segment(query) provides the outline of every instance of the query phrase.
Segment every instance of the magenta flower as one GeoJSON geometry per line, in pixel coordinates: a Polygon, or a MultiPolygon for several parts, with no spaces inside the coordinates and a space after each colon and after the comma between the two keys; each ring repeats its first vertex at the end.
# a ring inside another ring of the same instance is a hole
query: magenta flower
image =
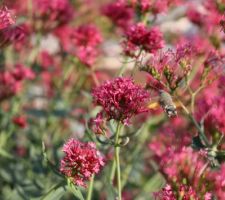
{"type": "Polygon", "coordinates": [[[129,7],[125,1],[115,1],[117,2],[110,3],[104,6],[103,5],[102,11],[103,15],[107,16],[116,26],[120,27],[125,30],[127,29],[131,22],[134,15],[134,13],[133,9],[129,7]]]}
{"type": "Polygon", "coordinates": [[[187,16],[190,21],[195,24],[199,26],[202,26],[204,24],[205,18],[206,16],[198,10],[196,8],[194,5],[192,5],[188,8],[187,12],[187,16]]]}
{"type": "Polygon", "coordinates": [[[97,46],[102,42],[102,37],[99,30],[98,30],[96,26],[91,24],[86,24],[88,25],[82,25],[77,28],[76,27],[72,33],[71,38],[73,42],[75,49],[74,48],[74,53],[79,59],[82,63],[88,66],[91,66],[95,61],[99,53],[97,46]]]}
{"type": "Polygon", "coordinates": [[[24,28],[20,26],[16,26],[15,23],[16,23],[11,14],[9,10],[5,7],[6,8],[0,9],[0,47],[2,48],[10,44],[11,43],[19,41],[23,39],[25,35],[25,33],[24,28]]]}
{"type": "Polygon", "coordinates": [[[15,21],[12,16],[10,12],[7,8],[8,7],[3,7],[5,8],[0,9],[0,30],[10,27],[11,25],[15,24],[15,21]]]}
{"type": "Polygon", "coordinates": [[[154,197],[158,200],[176,200],[172,187],[170,185],[166,185],[161,191],[157,192],[154,193],[154,197]]]}
{"type": "Polygon", "coordinates": [[[101,156],[99,151],[97,151],[95,144],[91,142],[85,143],[83,143],[79,141],[74,139],[70,139],[65,145],[64,143],[63,151],[65,154],[64,158],[61,161],[60,170],[64,175],[72,180],[75,185],[86,187],[85,181],[89,180],[93,174],[97,174],[100,170],[101,167],[105,164],[103,160],[103,157],[101,156]]]}
{"type": "MultiPolygon", "coordinates": [[[[73,18],[73,10],[68,0],[50,0],[52,1],[44,0],[37,0],[32,4],[34,4],[34,8],[33,11],[36,17],[44,20],[46,25],[50,25],[48,24],[51,23],[51,27],[52,26],[52,23],[51,22],[53,22],[57,23],[56,27],[57,26],[67,23],[73,18]]],[[[56,28],[54,27],[52,27],[52,28],[56,28]]]]}
{"type": "Polygon", "coordinates": [[[102,37],[100,33],[100,32],[95,25],[91,24],[85,24],[87,25],[82,25],[74,29],[73,34],[72,32],[72,37],[73,41],[76,46],[85,47],[92,46],[94,47],[102,42],[102,37]]]}
{"type": "Polygon", "coordinates": [[[149,93],[142,88],[141,86],[135,85],[132,79],[130,78],[119,77],[114,79],[110,81],[105,82],[104,84],[94,89],[92,95],[93,95],[94,103],[103,107],[103,111],[105,112],[108,119],[108,120],[113,119],[120,121],[123,123],[127,124],[132,116],[134,116],[147,110],[145,107],[145,103],[149,98],[149,93]]]}
{"type": "Polygon", "coordinates": [[[99,53],[98,45],[103,41],[102,36],[100,32],[96,26],[92,24],[86,24],[75,28],[67,26],[63,26],[59,28],[55,31],[55,33],[59,38],[61,42],[64,51],[68,52],[76,56],[80,61],[82,63],[88,66],[91,66],[95,61],[99,53]]]}
{"type": "Polygon", "coordinates": [[[12,120],[12,122],[16,125],[21,128],[26,128],[27,126],[27,121],[26,117],[21,115],[22,116],[15,116],[12,120]]]}
{"type": "MultiPolygon", "coordinates": [[[[156,27],[149,29],[143,24],[141,23],[129,27],[131,28],[127,31],[126,35],[127,41],[126,39],[125,44],[128,43],[130,43],[150,53],[154,53],[158,50],[162,48],[164,44],[162,32],[161,34],[160,30],[156,27]]],[[[131,51],[133,50],[132,48],[131,51]]]]}
{"type": "Polygon", "coordinates": [[[177,187],[178,188],[174,190],[171,186],[167,184],[161,191],[153,193],[156,199],[157,200],[174,200],[178,199],[183,200],[198,200],[202,199],[207,200],[212,200],[212,194],[208,193],[204,194],[203,197],[204,198],[199,198],[197,193],[196,192],[193,187],[187,185],[176,183],[177,187]]]}
{"type": "Polygon", "coordinates": [[[0,74],[0,101],[4,100],[11,97],[15,95],[22,89],[23,83],[26,80],[30,80],[34,78],[34,74],[32,70],[20,64],[16,64],[13,69],[14,70],[8,71],[2,71],[0,74]]]}

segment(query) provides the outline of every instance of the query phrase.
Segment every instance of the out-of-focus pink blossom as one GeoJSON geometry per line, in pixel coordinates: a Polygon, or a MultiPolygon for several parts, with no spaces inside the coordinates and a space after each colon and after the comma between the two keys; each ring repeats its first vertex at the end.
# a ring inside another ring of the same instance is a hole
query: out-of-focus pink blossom
{"type": "Polygon", "coordinates": [[[34,77],[34,73],[29,69],[20,64],[16,64],[12,70],[10,71],[2,71],[0,74],[0,101],[6,99],[15,95],[22,89],[23,81],[27,79],[33,79],[34,77]]]}
{"type": "Polygon", "coordinates": [[[129,7],[125,1],[118,0],[118,1],[104,5],[102,9],[102,13],[106,16],[111,19],[111,20],[115,25],[124,29],[125,31],[131,23],[132,19],[134,15],[134,13],[133,9],[129,7]]]}
{"type": "Polygon", "coordinates": [[[205,61],[204,64],[205,67],[209,67],[215,72],[218,74],[225,74],[225,54],[218,52],[214,50],[209,52],[205,61]]]}
{"type": "Polygon", "coordinates": [[[61,27],[56,30],[55,33],[60,39],[63,49],[68,52],[74,55],[84,64],[88,66],[90,66],[94,63],[96,59],[99,54],[98,46],[102,41],[102,37],[100,32],[96,26],[92,24],[85,24],[87,25],[82,25],[78,27],[72,28],[73,27],[63,26],[61,27]]]}
{"type": "Polygon", "coordinates": [[[77,28],[76,27],[72,33],[71,38],[75,48],[74,52],[77,57],[79,58],[81,62],[89,66],[91,66],[95,61],[98,54],[98,50],[97,47],[102,41],[102,37],[99,30],[98,30],[96,26],[89,24],[87,25],[82,25],[77,28]]]}
{"type": "Polygon", "coordinates": [[[225,197],[225,178],[224,180],[225,174],[225,164],[222,164],[219,170],[212,171],[212,172],[209,176],[209,181],[213,182],[214,184],[214,190],[216,195],[219,200],[223,200],[225,197]]]}
{"type": "Polygon", "coordinates": [[[86,24],[88,25],[82,25],[78,27],[73,30],[72,37],[73,41],[76,46],[81,46],[85,47],[90,46],[95,46],[101,43],[102,41],[102,37],[100,33],[100,32],[95,25],[91,24],[86,24]]]}
{"type": "Polygon", "coordinates": [[[50,27],[45,26],[45,28],[54,28],[61,25],[69,22],[73,17],[73,10],[68,0],[50,0],[52,1],[44,0],[35,0],[33,3],[33,15],[38,19],[42,19],[44,23],[50,27]]]}
{"type": "Polygon", "coordinates": [[[17,147],[16,145],[15,151],[16,155],[20,156],[21,157],[25,157],[27,154],[27,148],[25,146],[19,145],[17,147]]]}
{"type": "Polygon", "coordinates": [[[23,28],[21,25],[21,27],[19,26],[13,26],[2,30],[1,32],[0,30],[0,47],[4,47],[12,43],[13,43],[23,40],[26,35],[26,33],[23,28]]]}
{"type": "Polygon", "coordinates": [[[61,161],[60,171],[66,176],[72,180],[75,185],[86,187],[85,181],[89,180],[93,174],[97,174],[100,170],[101,167],[105,164],[103,160],[103,157],[101,156],[99,151],[97,151],[95,144],[90,142],[86,143],[83,143],[74,139],[70,139],[65,145],[64,143],[63,151],[65,154],[64,158],[61,161]]]}
{"type": "Polygon", "coordinates": [[[103,107],[103,111],[105,112],[108,119],[114,119],[122,122],[125,124],[129,123],[129,119],[133,116],[146,111],[145,103],[149,98],[149,93],[142,88],[141,86],[135,85],[132,79],[128,78],[123,78],[119,77],[114,79],[110,81],[105,82],[104,84],[94,89],[92,93],[93,97],[94,103],[103,107]]]}
{"type": "Polygon", "coordinates": [[[0,31],[11,26],[11,25],[15,24],[15,21],[12,16],[10,12],[7,8],[8,7],[3,7],[5,8],[1,8],[0,11],[0,31]]]}
{"type": "Polygon", "coordinates": [[[40,58],[39,61],[40,59],[40,64],[42,68],[47,70],[48,68],[54,65],[54,60],[52,56],[46,51],[42,51],[40,54],[40,58]]]}
{"type": "Polygon", "coordinates": [[[17,116],[12,119],[13,123],[21,128],[26,128],[27,126],[27,121],[26,117],[22,116],[17,116]]]}
{"type": "Polygon", "coordinates": [[[193,4],[193,1],[191,4],[188,9],[187,14],[188,18],[194,23],[207,31],[208,34],[212,34],[212,33],[215,29],[219,29],[220,23],[221,18],[223,18],[223,12],[220,11],[219,6],[220,8],[219,2],[212,0],[205,0],[201,6],[201,10],[200,7],[198,4],[193,4]]]}
{"type": "Polygon", "coordinates": [[[16,64],[12,72],[13,75],[16,80],[20,81],[24,79],[29,79],[31,80],[35,78],[35,75],[33,71],[29,68],[21,64],[16,64]]]}
{"type": "Polygon", "coordinates": [[[201,199],[200,194],[197,193],[192,186],[190,186],[182,184],[176,183],[178,189],[172,189],[172,187],[171,186],[167,184],[161,191],[153,193],[156,199],[157,200],[178,200],[176,199],[183,200],[212,200],[212,195],[209,193],[207,193],[203,195],[201,195],[202,197],[201,199]]]}
{"type": "Polygon", "coordinates": [[[157,192],[154,193],[155,198],[159,200],[176,200],[176,198],[171,186],[170,185],[166,185],[161,191],[157,192]]]}
{"type": "Polygon", "coordinates": [[[206,89],[204,91],[198,99],[196,105],[197,105],[195,115],[196,117],[199,121],[204,120],[205,130],[209,133],[216,130],[223,134],[225,134],[225,120],[224,116],[225,104],[225,95],[224,97],[225,91],[225,87],[223,86],[223,82],[224,74],[217,82],[206,89]]]}
{"type": "Polygon", "coordinates": [[[14,43],[20,41],[24,38],[26,34],[22,26],[18,26],[14,24],[16,23],[8,9],[6,7],[2,9],[0,9],[0,47],[2,48],[12,43],[14,43]]]}
{"type": "Polygon", "coordinates": [[[198,25],[201,26],[203,25],[205,21],[205,17],[206,17],[204,13],[203,13],[198,10],[197,9],[196,7],[192,6],[190,6],[187,11],[187,16],[192,23],[193,21],[193,23],[198,25]]]}
{"type": "MultiPolygon", "coordinates": [[[[150,29],[147,28],[144,24],[140,23],[130,27],[130,28],[126,33],[126,39],[125,43],[124,41],[125,45],[123,45],[129,47],[129,45],[127,46],[126,43],[129,43],[135,46],[140,47],[138,48],[147,51],[145,52],[154,53],[160,49],[164,46],[163,36],[159,29],[157,27],[153,27],[150,29]]],[[[129,50],[132,52],[133,51],[133,47],[129,50]]]]}

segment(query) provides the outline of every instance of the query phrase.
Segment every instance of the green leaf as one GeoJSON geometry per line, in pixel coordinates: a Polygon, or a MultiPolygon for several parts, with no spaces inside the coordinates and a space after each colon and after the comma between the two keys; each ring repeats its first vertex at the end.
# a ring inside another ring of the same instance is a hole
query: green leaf
{"type": "Polygon", "coordinates": [[[0,156],[10,159],[13,159],[13,156],[4,150],[5,149],[0,149],[0,156]]]}
{"type": "MultiPolygon", "coordinates": [[[[62,197],[66,192],[66,188],[67,187],[63,186],[56,185],[55,187],[48,192],[45,196],[40,199],[43,200],[60,200],[62,197]]],[[[31,199],[34,200],[36,199],[31,199]]]]}
{"type": "Polygon", "coordinates": [[[144,191],[149,193],[150,192],[154,192],[158,190],[162,187],[163,184],[164,186],[165,181],[163,177],[160,173],[157,173],[153,175],[145,184],[143,189],[144,191]]]}
{"type": "Polygon", "coordinates": [[[80,200],[84,200],[84,198],[81,192],[76,186],[71,183],[70,182],[67,186],[69,191],[70,190],[74,195],[76,197],[80,200]]]}

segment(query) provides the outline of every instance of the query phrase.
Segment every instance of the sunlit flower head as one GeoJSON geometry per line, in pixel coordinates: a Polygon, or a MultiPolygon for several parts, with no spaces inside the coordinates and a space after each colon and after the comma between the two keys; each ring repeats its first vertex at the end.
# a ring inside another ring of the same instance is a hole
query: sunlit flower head
{"type": "Polygon", "coordinates": [[[94,89],[92,95],[93,95],[94,103],[103,107],[103,110],[106,114],[108,119],[114,119],[120,121],[124,123],[128,123],[128,122],[131,117],[143,112],[146,111],[145,103],[149,98],[149,93],[140,86],[135,84],[134,83],[132,79],[130,78],[119,77],[114,79],[110,81],[105,82],[104,84],[94,89]]]}

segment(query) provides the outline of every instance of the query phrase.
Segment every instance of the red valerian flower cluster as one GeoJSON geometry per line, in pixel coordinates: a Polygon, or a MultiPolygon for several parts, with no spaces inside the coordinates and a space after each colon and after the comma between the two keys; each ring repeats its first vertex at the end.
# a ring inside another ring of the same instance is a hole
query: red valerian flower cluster
{"type": "Polygon", "coordinates": [[[20,127],[21,128],[26,128],[27,126],[27,120],[25,116],[15,116],[12,120],[14,124],[20,127]]]}
{"type": "Polygon", "coordinates": [[[4,7],[6,8],[0,9],[0,30],[7,28],[12,25],[15,24],[15,21],[12,16],[10,12],[7,8],[8,7],[4,7]]]}
{"type": "Polygon", "coordinates": [[[65,154],[65,156],[61,161],[60,171],[66,176],[72,180],[75,185],[86,187],[85,181],[89,180],[93,174],[95,174],[99,172],[101,167],[105,164],[103,160],[103,157],[101,156],[99,151],[97,151],[95,144],[91,142],[85,143],[83,143],[79,141],[74,139],[70,139],[65,145],[64,143],[63,151],[65,154]]]}
{"type": "Polygon", "coordinates": [[[97,46],[102,42],[102,37],[99,30],[98,31],[97,27],[91,24],[86,24],[88,25],[82,25],[74,29],[74,30],[72,33],[71,38],[74,43],[75,47],[75,55],[79,58],[81,62],[89,66],[93,64],[98,54],[97,46]]]}
{"type": "Polygon", "coordinates": [[[187,16],[191,22],[192,22],[201,28],[205,29],[208,33],[212,33],[212,32],[219,24],[221,19],[223,19],[224,11],[224,5],[223,7],[224,2],[223,1],[209,0],[205,0],[201,5],[201,6],[197,4],[197,5],[191,2],[187,11],[187,16]],[[209,20],[204,20],[207,18],[209,20]]]}
{"type": "Polygon", "coordinates": [[[131,26],[129,30],[126,33],[126,41],[124,41],[123,45],[125,49],[125,53],[128,55],[132,55],[134,50],[138,50],[139,47],[142,50],[144,50],[149,53],[154,53],[158,50],[162,48],[164,45],[163,36],[159,29],[157,27],[153,27],[150,29],[147,28],[144,24],[140,23],[137,24],[132,26],[131,26]]]}
{"type": "MultiPolygon", "coordinates": [[[[215,130],[221,132],[219,133],[225,134],[225,117],[224,113],[225,107],[225,94],[224,81],[225,76],[221,76],[221,78],[213,85],[212,86],[205,89],[201,96],[202,97],[198,99],[196,112],[195,114],[198,121],[202,121],[203,120],[206,127],[207,127],[206,131],[210,132],[215,130]]],[[[221,74],[221,69],[220,72],[221,74]]]]}
{"type": "Polygon", "coordinates": [[[12,15],[9,10],[5,7],[5,8],[0,9],[0,47],[2,48],[10,44],[11,43],[22,40],[24,38],[25,34],[25,32],[22,27],[14,25],[16,23],[12,15]]]}
{"type": "Polygon", "coordinates": [[[52,1],[44,0],[35,0],[33,3],[34,9],[33,9],[35,18],[43,20],[43,26],[48,29],[54,28],[60,25],[68,23],[73,17],[73,10],[68,0],[50,0],[52,1]]]}
{"type": "Polygon", "coordinates": [[[102,7],[102,13],[109,18],[116,26],[120,27],[125,30],[126,30],[131,23],[132,19],[134,15],[134,13],[133,9],[128,6],[125,1],[115,1],[117,2],[110,3],[102,7]]]}
{"type": "Polygon", "coordinates": [[[96,26],[92,24],[86,24],[78,27],[63,26],[58,28],[55,32],[55,34],[60,40],[61,41],[63,50],[76,56],[80,61],[82,63],[88,66],[91,66],[95,61],[99,53],[98,46],[102,41],[102,36],[100,32],[96,26]]]}
{"type": "Polygon", "coordinates": [[[31,79],[30,80],[34,78],[34,73],[28,68],[20,64],[17,64],[13,70],[9,71],[2,71],[0,74],[0,101],[1,101],[13,96],[22,89],[22,85],[24,80],[29,79],[31,79]]]}
{"type": "Polygon", "coordinates": [[[119,77],[109,81],[105,82],[104,84],[94,89],[92,93],[94,102],[97,106],[98,105],[102,106],[108,120],[113,119],[120,121],[125,124],[128,124],[131,117],[146,111],[145,103],[149,98],[149,93],[140,86],[134,84],[133,80],[130,78],[119,77]]]}
{"type": "MultiPolygon", "coordinates": [[[[174,191],[170,185],[166,185],[161,191],[154,193],[155,198],[158,200],[178,200],[176,199],[185,200],[200,200],[200,198],[198,198],[197,194],[191,186],[187,186],[187,185],[180,184],[178,193],[174,191]]],[[[212,199],[212,195],[210,193],[206,193],[204,196],[204,200],[210,200],[212,199]]]]}

